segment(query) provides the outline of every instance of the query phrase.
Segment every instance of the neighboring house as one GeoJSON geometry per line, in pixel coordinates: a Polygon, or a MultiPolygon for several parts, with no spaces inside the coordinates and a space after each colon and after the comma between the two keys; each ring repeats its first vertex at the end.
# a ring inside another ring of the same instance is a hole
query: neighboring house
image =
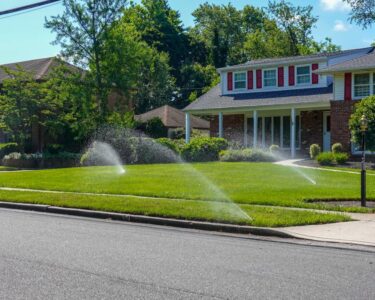
{"type": "Polygon", "coordinates": [[[191,115],[203,115],[212,117],[210,135],[224,137],[230,140],[237,140],[250,147],[267,147],[273,144],[279,145],[284,151],[290,151],[291,157],[295,157],[297,153],[307,154],[310,144],[318,143],[324,151],[329,151],[332,144],[338,142],[342,143],[346,151],[356,154],[356,146],[351,144],[351,139],[348,122],[355,103],[368,95],[375,94],[375,52],[373,47],[341,51],[333,53],[322,53],[313,55],[259,60],[250,61],[244,64],[226,67],[218,69],[222,82],[184,109],[186,116],[186,124],[189,129],[191,115]]]}
{"type": "MultiPolygon", "coordinates": [[[[135,120],[141,122],[145,122],[154,118],[160,118],[165,127],[168,129],[168,137],[171,137],[176,129],[185,127],[185,113],[177,109],[167,105],[160,107],[140,115],[135,116],[135,120]]],[[[208,134],[210,129],[210,122],[197,117],[191,116],[190,124],[190,128],[200,130],[208,134]]]]}

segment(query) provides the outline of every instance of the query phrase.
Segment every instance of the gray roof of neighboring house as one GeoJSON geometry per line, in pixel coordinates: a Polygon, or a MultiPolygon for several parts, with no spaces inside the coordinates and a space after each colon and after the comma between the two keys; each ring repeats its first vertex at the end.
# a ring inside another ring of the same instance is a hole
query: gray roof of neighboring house
{"type": "Polygon", "coordinates": [[[205,94],[200,97],[194,102],[187,106],[183,111],[206,111],[224,109],[246,108],[270,106],[293,105],[328,102],[327,104],[332,100],[333,94],[333,88],[332,84],[327,87],[319,88],[299,89],[269,92],[257,92],[225,95],[221,95],[220,85],[218,85],[205,94]]]}
{"type": "MultiPolygon", "coordinates": [[[[138,121],[144,122],[157,117],[161,119],[165,127],[172,128],[180,128],[185,127],[185,115],[182,111],[167,105],[163,106],[155,109],[140,115],[135,116],[135,119],[138,121]]],[[[190,122],[191,120],[191,127],[199,129],[210,129],[210,122],[197,117],[192,116],[190,122]]]]}
{"type": "Polygon", "coordinates": [[[62,60],[55,57],[48,57],[50,58],[45,58],[32,60],[0,65],[0,83],[5,79],[9,78],[9,75],[4,71],[2,67],[8,68],[12,70],[16,70],[18,66],[30,73],[34,74],[36,80],[40,80],[50,74],[54,67],[58,66],[62,62],[70,67],[74,68],[78,70],[78,68],[62,60]]]}
{"type": "Polygon", "coordinates": [[[361,70],[365,70],[373,68],[375,68],[375,51],[373,51],[369,53],[359,57],[355,58],[339,63],[332,65],[328,67],[317,70],[317,73],[323,74],[327,74],[339,72],[350,71],[361,70]]]}
{"type": "Polygon", "coordinates": [[[310,55],[306,55],[286,57],[276,58],[271,58],[252,60],[245,63],[221,68],[218,70],[247,67],[262,65],[268,65],[282,63],[296,63],[321,58],[321,59],[334,57],[337,56],[348,55],[366,50],[370,51],[373,50],[373,47],[367,47],[365,48],[360,48],[356,49],[344,50],[333,52],[328,52],[318,53],[310,55]]]}

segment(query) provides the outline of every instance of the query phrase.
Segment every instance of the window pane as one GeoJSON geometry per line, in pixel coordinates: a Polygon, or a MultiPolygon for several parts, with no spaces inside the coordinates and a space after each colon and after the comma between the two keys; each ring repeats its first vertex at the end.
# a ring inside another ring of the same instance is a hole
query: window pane
{"type": "Polygon", "coordinates": [[[354,78],[354,83],[355,85],[362,84],[369,84],[370,82],[370,74],[356,74],[354,78]]]}
{"type": "Polygon", "coordinates": [[[265,70],[264,73],[264,86],[267,87],[276,86],[276,70],[265,70]]]}
{"type": "Polygon", "coordinates": [[[279,117],[274,117],[274,137],[273,144],[280,146],[281,146],[280,139],[280,130],[281,118],[279,117]]]}
{"type": "Polygon", "coordinates": [[[240,73],[235,73],[234,76],[234,85],[235,89],[242,89],[246,88],[246,73],[244,72],[240,73]]]}
{"type": "Polygon", "coordinates": [[[370,95],[370,85],[359,85],[354,87],[354,96],[357,97],[365,97],[370,95]]]}
{"type": "Polygon", "coordinates": [[[290,126],[291,125],[290,122],[291,121],[290,116],[284,116],[283,119],[283,148],[290,148],[290,135],[291,131],[290,126]]]}
{"type": "Polygon", "coordinates": [[[244,81],[238,81],[236,82],[235,83],[235,89],[242,89],[246,88],[246,82],[244,81]]]}
{"type": "Polygon", "coordinates": [[[301,75],[297,77],[297,83],[300,84],[310,83],[310,75],[301,75]]]}
{"type": "Polygon", "coordinates": [[[305,66],[303,67],[297,67],[297,75],[309,75],[310,73],[310,68],[309,66],[305,66]]]}

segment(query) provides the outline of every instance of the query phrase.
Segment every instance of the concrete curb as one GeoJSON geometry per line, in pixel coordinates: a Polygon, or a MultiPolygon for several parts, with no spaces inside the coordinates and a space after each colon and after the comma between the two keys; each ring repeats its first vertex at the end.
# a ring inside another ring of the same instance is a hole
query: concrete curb
{"type": "Polygon", "coordinates": [[[227,224],[185,220],[137,215],[118,213],[80,209],[68,208],[44,205],[22,203],[4,202],[0,202],[0,208],[23,210],[49,213],[67,215],[84,217],[102,219],[108,219],[120,221],[158,225],[170,226],[184,228],[196,229],[210,231],[216,231],[230,233],[250,234],[262,236],[270,236],[284,238],[292,238],[296,239],[297,237],[288,233],[275,229],[247,226],[243,226],[227,224]]]}

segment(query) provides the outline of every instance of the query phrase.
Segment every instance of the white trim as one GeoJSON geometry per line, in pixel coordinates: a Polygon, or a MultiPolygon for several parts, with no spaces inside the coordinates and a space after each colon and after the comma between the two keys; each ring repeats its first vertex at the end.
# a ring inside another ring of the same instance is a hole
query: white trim
{"type": "Polygon", "coordinates": [[[185,114],[185,143],[188,144],[190,142],[191,130],[190,118],[190,114],[191,113],[187,112],[185,114]]]}

